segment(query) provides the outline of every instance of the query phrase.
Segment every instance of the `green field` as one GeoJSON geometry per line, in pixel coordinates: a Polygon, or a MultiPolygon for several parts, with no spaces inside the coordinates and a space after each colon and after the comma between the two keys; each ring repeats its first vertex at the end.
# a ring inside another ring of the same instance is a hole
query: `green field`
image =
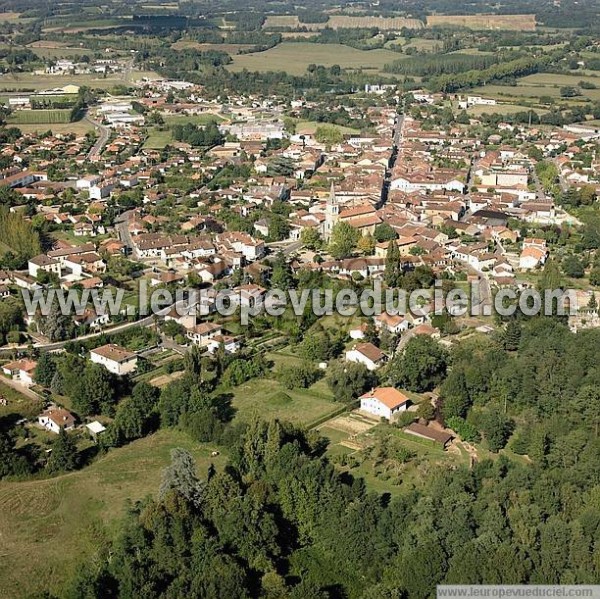
{"type": "Polygon", "coordinates": [[[338,410],[342,406],[334,401],[324,381],[319,381],[308,390],[300,389],[288,390],[280,383],[272,379],[254,379],[242,385],[233,389],[232,405],[236,412],[235,419],[242,421],[247,421],[255,414],[259,414],[261,418],[268,420],[273,419],[285,420],[300,425],[308,425],[325,416],[338,410]]]}
{"type": "Polygon", "coordinates": [[[330,67],[336,64],[343,68],[354,69],[362,69],[373,72],[382,72],[383,66],[399,58],[397,53],[383,49],[365,51],[338,44],[324,44],[300,42],[283,42],[275,47],[263,52],[234,56],[233,61],[227,68],[233,71],[240,71],[244,69],[261,72],[272,71],[284,71],[292,75],[303,75],[310,63],[330,67]]]}
{"type": "Polygon", "coordinates": [[[169,463],[171,449],[177,447],[189,448],[197,460],[199,476],[204,477],[210,464],[221,467],[226,459],[222,456],[211,457],[212,447],[194,444],[187,435],[173,430],[164,430],[109,453],[84,470],[44,480],[34,480],[23,482],[0,482],[0,498],[3,508],[0,513],[0,528],[2,535],[0,569],[0,597],[16,599],[47,590],[60,595],[61,586],[76,570],[78,561],[98,550],[112,534],[116,520],[124,513],[126,500],[137,500],[149,495],[155,495],[159,487],[162,469],[169,463]]]}
{"type": "Polygon", "coordinates": [[[77,136],[84,135],[89,132],[95,131],[93,126],[88,120],[82,120],[74,123],[52,124],[51,126],[42,124],[19,124],[18,127],[23,133],[42,133],[51,129],[54,134],[73,134],[77,136]]]}
{"type": "Polygon", "coordinates": [[[71,109],[43,109],[41,110],[22,110],[13,112],[8,121],[9,124],[19,125],[22,124],[42,124],[46,125],[61,124],[65,124],[70,122],[71,109]]]}

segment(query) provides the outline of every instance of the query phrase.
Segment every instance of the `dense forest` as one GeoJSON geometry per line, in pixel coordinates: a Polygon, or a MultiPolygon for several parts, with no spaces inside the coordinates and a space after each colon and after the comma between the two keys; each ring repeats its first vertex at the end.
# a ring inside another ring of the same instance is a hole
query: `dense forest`
{"type": "Polygon", "coordinates": [[[199,480],[192,457],[182,450],[175,450],[156,498],[131,506],[116,538],[84,564],[66,592],[65,597],[200,597],[208,599],[258,597],[383,599],[401,597],[430,597],[437,583],[600,583],[600,357],[597,351],[600,331],[587,331],[574,335],[559,320],[540,317],[522,321],[511,321],[498,337],[476,337],[459,344],[449,357],[449,374],[442,385],[438,417],[464,422],[465,436],[471,431],[489,447],[491,459],[476,459],[471,467],[441,468],[432,465],[417,486],[393,498],[368,491],[363,481],[335,468],[324,455],[326,444],[316,433],[307,433],[288,424],[255,419],[245,426],[231,425],[221,438],[230,456],[228,466],[199,480]],[[510,452],[497,454],[505,445],[510,452]]]}

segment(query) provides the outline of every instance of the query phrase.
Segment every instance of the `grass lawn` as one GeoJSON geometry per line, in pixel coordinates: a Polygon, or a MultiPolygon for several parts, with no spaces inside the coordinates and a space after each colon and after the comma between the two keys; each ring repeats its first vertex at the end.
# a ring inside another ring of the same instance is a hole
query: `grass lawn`
{"type": "Polygon", "coordinates": [[[0,596],[16,599],[46,590],[60,596],[62,584],[75,572],[79,560],[93,553],[112,533],[116,519],[124,514],[126,500],[138,500],[149,495],[155,495],[160,484],[161,472],[170,460],[170,450],[176,447],[188,448],[197,460],[199,476],[204,477],[211,462],[219,469],[225,462],[225,456],[211,457],[212,446],[195,444],[183,433],[173,430],[163,430],[151,436],[109,453],[84,470],[49,479],[23,482],[0,482],[0,498],[3,508],[0,514],[0,529],[2,533],[2,547],[0,565],[0,596]]]}
{"type": "Polygon", "coordinates": [[[330,67],[337,63],[341,68],[356,69],[362,69],[375,73],[381,73],[384,65],[398,59],[398,54],[389,50],[379,49],[368,51],[359,50],[339,44],[326,44],[299,42],[284,42],[264,52],[233,56],[233,63],[226,68],[234,71],[240,71],[244,69],[261,72],[272,71],[284,71],[292,75],[303,75],[310,63],[330,67]]]}
{"type": "Polygon", "coordinates": [[[149,149],[161,149],[167,146],[173,141],[172,134],[170,130],[160,130],[157,128],[150,128],[148,134],[148,136],[145,142],[143,147],[149,149]]]}
{"type": "Polygon", "coordinates": [[[300,389],[288,390],[280,383],[272,379],[254,379],[232,390],[232,404],[236,412],[235,418],[244,421],[250,419],[252,415],[256,413],[265,420],[278,419],[301,425],[309,424],[320,418],[339,409],[341,404],[334,403],[324,381],[319,381],[308,390],[300,389]]]}
{"type": "Polygon", "coordinates": [[[7,400],[7,406],[0,406],[0,418],[12,415],[18,415],[19,417],[34,418],[41,410],[41,402],[30,398],[20,393],[15,389],[3,383],[0,375],[0,397],[7,400]]]}
{"type": "Polygon", "coordinates": [[[320,123],[312,121],[299,121],[296,126],[296,134],[314,134],[316,130],[319,126],[335,127],[337,129],[343,134],[358,134],[361,132],[357,129],[328,123],[320,123]]]}

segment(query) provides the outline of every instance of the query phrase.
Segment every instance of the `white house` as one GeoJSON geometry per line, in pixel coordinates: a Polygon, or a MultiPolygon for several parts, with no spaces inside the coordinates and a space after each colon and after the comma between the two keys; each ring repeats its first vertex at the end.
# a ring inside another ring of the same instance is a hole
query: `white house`
{"type": "Polygon", "coordinates": [[[222,336],[222,329],[220,325],[208,322],[204,322],[187,331],[187,338],[191,340],[196,345],[203,347],[208,347],[215,338],[222,336]]]}
{"type": "Polygon", "coordinates": [[[369,371],[375,370],[385,362],[386,357],[381,350],[371,343],[367,342],[368,343],[356,344],[351,350],[347,351],[345,356],[347,361],[353,362],[365,365],[369,371]]]}
{"type": "Polygon", "coordinates": [[[34,278],[38,276],[39,271],[44,271],[50,273],[55,273],[59,278],[61,275],[61,265],[59,261],[44,254],[41,254],[32,258],[28,262],[28,272],[30,276],[34,278]]]}
{"type": "Polygon", "coordinates": [[[4,374],[12,378],[13,380],[18,381],[23,385],[28,387],[34,385],[34,376],[37,362],[29,359],[23,359],[5,364],[2,368],[4,374]]]}
{"type": "Polygon", "coordinates": [[[70,430],[74,428],[75,420],[74,416],[68,411],[62,408],[55,407],[51,407],[38,416],[38,423],[48,430],[56,434],[59,434],[61,429],[70,430]]]}
{"type": "Polygon", "coordinates": [[[207,345],[207,349],[209,353],[213,354],[222,346],[225,353],[228,354],[234,354],[239,350],[240,346],[238,340],[234,337],[226,335],[217,335],[210,340],[207,345]]]}
{"type": "Polygon", "coordinates": [[[531,270],[545,263],[547,255],[547,250],[539,247],[530,246],[524,248],[519,258],[519,268],[523,270],[531,270]]]}
{"type": "Polygon", "coordinates": [[[120,376],[134,372],[137,367],[137,355],[122,347],[115,344],[108,344],[90,351],[90,360],[94,363],[104,366],[108,371],[120,376]]]}
{"type": "Polygon", "coordinates": [[[360,397],[360,410],[378,417],[382,417],[391,420],[398,414],[406,410],[410,403],[410,399],[401,392],[392,387],[378,387],[366,393],[360,397]]]}
{"type": "Polygon", "coordinates": [[[380,330],[386,330],[393,334],[398,334],[409,329],[410,323],[408,319],[401,315],[390,314],[386,312],[381,312],[383,313],[374,316],[374,323],[376,328],[380,330]]]}

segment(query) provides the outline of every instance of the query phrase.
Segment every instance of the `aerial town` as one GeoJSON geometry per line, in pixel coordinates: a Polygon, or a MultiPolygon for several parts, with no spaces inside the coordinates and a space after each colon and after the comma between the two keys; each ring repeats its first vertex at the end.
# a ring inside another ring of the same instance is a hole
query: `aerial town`
{"type": "Polygon", "coordinates": [[[572,30],[555,23],[566,6],[523,2],[523,14],[440,15],[411,1],[395,16],[366,3],[357,17],[346,5],[271,14],[271,9],[153,17],[124,17],[111,7],[110,18],[39,15],[34,1],[22,14],[8,3],[0,23],[3,42],[18,40],[20,50],[3,49],[0,100],[0,495],[7,501],[5,570],[0,563],[0,597],[165,597],[305,599],[435,597],[437,584],[599,584],[600,322],[600,34],[575,18],[572,30]],[[384,289],[422,298],[397,310],[368,311],[355,297],[384,289]],[[569,293],[566,312],[527,311],[544,292],[569,293]],[[321,309],[315,292],[352,295],[351,311],[321,309]],[[464,294],[463,311],[429,299],[464,294]],[[512,297],[514,310],[505,313],[500,297],[512,297]]]}

